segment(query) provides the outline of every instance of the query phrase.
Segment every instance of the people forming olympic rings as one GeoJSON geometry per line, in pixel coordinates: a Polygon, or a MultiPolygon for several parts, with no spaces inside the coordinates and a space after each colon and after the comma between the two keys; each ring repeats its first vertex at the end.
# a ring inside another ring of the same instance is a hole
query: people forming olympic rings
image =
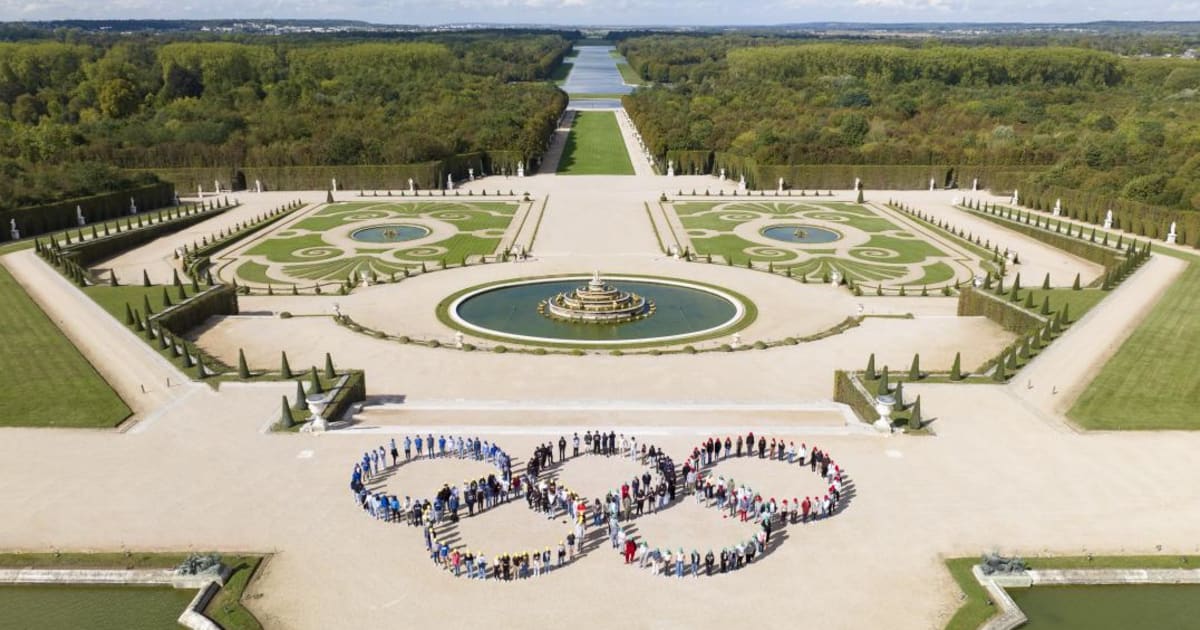
{"type": "Polygon", "coordinates": [[[773,529],[825,519],[843,510],[854,489],[844,470],[823,450],[763,436],[711,437],[695,447],[680,469],[662,449],[610,431],[587,431],[582,439],[577,433],[571,439],[571,456],[567,456],[567,437],[559,437],[557,466],[553,442],[537,446],[520,476],[513,474],[511,457],[499,446],[476,437],[419,435],[403,437],[403,460],[396,440],[365,453],[353,469],[350,486],[358,505],[376,519],[421,527],[431,560],[449,573],[474,579],[527,579],[564,566],[588,551],[587,540],[597,547],[605,537],[628,563],[651,569],[655,575],[712,576],[742,568],[776,547],[780,539],[771,540],[773,529]],[[462,544],[452,547],[444,533],[462,518],[471,516],[523,496],[529,509],[550,518],[571,517],[574,526],[554,547],[497,554],[490,565],[485,555],[462,544]],[[723,548],[718,553],[655,548],[630,530],[628,523],[645,514],[668,508],[690,492],[700,504],[760,526],[756,535],[723,548]],[[829,487],[825,495],[779,502],[723,475],[714,477],[713,468],[723,460],[745,456],[778,462],[817,473],[829,487]],[[486,461],[497,467],[497,473],[458,485],[446,484],[430,498],[403,498],[366,487],[408,463],[445,457],[486,461]],[[558,466],[580,455],[620,456],[647,466],[646,471],[591,501],[557,481],[558,466]],[[468,513],[459,514],[464,502],[468,513]]]}

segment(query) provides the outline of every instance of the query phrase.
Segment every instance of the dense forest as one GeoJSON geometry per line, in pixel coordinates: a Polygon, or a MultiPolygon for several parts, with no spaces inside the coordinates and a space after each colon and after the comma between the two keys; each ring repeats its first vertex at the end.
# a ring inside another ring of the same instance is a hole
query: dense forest
{"type": "Polygon", "coordinates": [[[401,39],[240,37],[227,40],[204,40],[197,38],[86,36],[0,44],[0,173],[0,209],[122,188],[130,184],[115,168],[368,165],[408,164],[442,160],[463,153],[488,152],[531,159],[539,156],[567,97],[547,80],[571,46],[571,40],[557,33],[417,35],[401,39]]]}
{"type": "Polygon", "coordinates": [[[622,40],[619,47],[636,71],[657,85],[626,97],[626,106],[654,153],[683,150],[710,151],[764,165],[826,164],[975,165],[1037,168],[1036,183],[1109,194],[1156,205],[1200,209],[1200,61],[1175,58],[1139,59],[1083,48],[979,45],[963,46],[936,43],[808,42],[750,35],[688,37],[651,35],[622,40]]]}

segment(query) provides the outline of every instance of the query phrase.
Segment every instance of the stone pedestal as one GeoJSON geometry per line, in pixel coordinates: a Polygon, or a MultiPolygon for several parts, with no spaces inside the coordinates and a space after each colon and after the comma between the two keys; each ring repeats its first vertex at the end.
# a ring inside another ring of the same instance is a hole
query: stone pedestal
{"type": "Polygon", "coordinates": [[[326,394],[311,394],[306,397],[307,406],[311,414],[308,430],[312,432],[323,432],[328,430],[328,420],[322,415],[329,402],[326,394]]]}

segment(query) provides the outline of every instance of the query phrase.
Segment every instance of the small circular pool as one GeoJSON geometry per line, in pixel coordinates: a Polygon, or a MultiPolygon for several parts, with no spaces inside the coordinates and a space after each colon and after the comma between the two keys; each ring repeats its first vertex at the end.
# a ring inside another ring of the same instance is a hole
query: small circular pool
{"type": "Polygon", "coordinates": [[[790,225],[775,225],[767,227],[761,230],[762,235],[775,240],[794,243],[815,244],[834,242],[841,239],[842,235],[835,231],[829,229],[806,225],[788,224],[790,225]]]}
{"type": "Polygon", "coordinates": [[[349,235],[353,240],[372,243],[391,243],[415,240],[429,235],[431,231],[427,228],[422,226],[398,224],[399,225],[382,225],[363,228],[354,231],[349,235]]]}
{"type": "Polygon", "coordinates": [[[741,299],[718,289],[685,281],[648,279],[638,277],[614,276],[605,278],[621,290],[631,292],[653,301],[655,308],[653,316],[617,323],[588,323],[549,318],[539,313],[539,304],[548,298],[577,289],[590,276],[574,276],[504,282],[471,290],[452,300],[448,308],[449,319],[467,332],[519,342],[608,346],[624,344],[654,342],[677,342],[727,329],[731,332],[745,321],[746,309],[741,299]]]}

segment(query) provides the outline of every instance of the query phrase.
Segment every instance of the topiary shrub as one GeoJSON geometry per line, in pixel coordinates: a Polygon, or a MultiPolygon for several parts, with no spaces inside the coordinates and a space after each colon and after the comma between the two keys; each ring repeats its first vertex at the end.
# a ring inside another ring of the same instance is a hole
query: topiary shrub
{"type": "Polygon", "coordinates": [[[280,319],[289,319],[293,317],[293,314],[288,311],[284,311],[279,314],[280,319]]]}
{"type": "Polygon", "coordinates": [[[732,347],[728,344],[721,344],[718,348],[719,351],[724,352],[730,352],[732,351],[732,347]]]}
{"type": "Polygon", "coordinates": [[[765,342],[761,341],[757,341],[753,344],[753,348],[759,350],[763,350],[768,348],[768,346],[765,342]]]}
{"type": "Polygon", "coordinates": [[[493,348],[493,352],[498,354],[502,354],[507,353],[509,349],[503,345],[498,345],[493,348]]]}
{"type": "Polygon", "coordinates": [[[282,396],[281,412],[279,424],[282,429],[288,429],[294,426],[295,422],[292,415],[292,411],[286,396],[282,396]]]}
{"type": "Polygon", "coordinates": [[[950,379],[953,381],[957,381],[962,380],[963,376],[961,370],[961,353],[957,351],[950,371],[950,379]]]}
{"type": "Polygon", "coordinates": [[[429,343],[429,347],[434,348],[440,348],[442,344],[441,343],[441,342],[435,339],[436,340],[431,340],[429,343]]]}
{"type": "Polygon", "coordinates": [[[540,356],[543,356],[547,354],[546,348],[542,348],[538,347],[540,348],[535,348],[532,352],[532,354],[540,356]]]}
{"type": "Polygon", "coordinates": [[[238,361],[238,367],[237,367],[239,379],[247,379],[251,377],[251,374],[246,361],[243,349],[239,348],[238,361]]]}
{"type": "Polygon", "coordinates": [[[683,353],[688,354],[696,354],[697,350],[694,346],[690,345],[686,345],[682,350],[683,353]]]}

